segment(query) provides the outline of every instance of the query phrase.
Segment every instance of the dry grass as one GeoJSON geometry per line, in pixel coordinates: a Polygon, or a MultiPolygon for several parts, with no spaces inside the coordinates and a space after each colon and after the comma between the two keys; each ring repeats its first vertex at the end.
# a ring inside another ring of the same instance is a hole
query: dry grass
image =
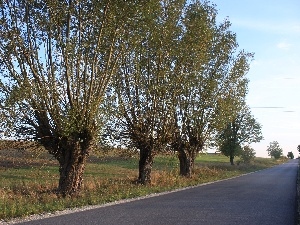
{"type": "Polygon", "coordinates": [[[192,178],[185,178],[178,175],[178,160],[174,155],[168,156],[160,156],[156,157],[153,169],[151,186],[137,185],[134,181],[138,174],[138,160],[135,154],[124,155],[124,152],[113,152],[102,154],[96,154],[91,157],[86,169],[84,184],[80,195],[72,198],[61,198],[56,195],[55,191],[58,181],[58,164],[46,153],[42,151],[36,152],[28,149],[21,152],[17,149],[11,149],[8,151],[0,150],[0,171],[2,175],[0,179],[0,219],[5,220],[16,217],[22,217],[34,214],[46,212],[51,212],[68,208],[79,207],[89,205],[101,204],[118,200],[143,196],[152,193],[156,193],[175,189],[230,177],[272,166],[279,163],[272,160],[262,159],[258,159],[250,165],[230,166],[227,158],[223,156],[203,155],[197,158],[196,164],[192,178]]]}

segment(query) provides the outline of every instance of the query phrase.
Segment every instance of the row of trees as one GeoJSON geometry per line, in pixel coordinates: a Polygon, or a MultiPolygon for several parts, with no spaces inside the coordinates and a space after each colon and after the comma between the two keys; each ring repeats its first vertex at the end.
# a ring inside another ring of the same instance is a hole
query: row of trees
{"type": "MultiPolygon", "coordinates": [[[[277,141],[272,141],[274,142],[270,142],[270,144],[267,149],[268,155],[276,159],[279,159],[282,155],[283,157],[283,149],[282,149],[277,141]]],[[[287,157],[291,159],[294,159],[295,156],[294,156],[293,152],[288,152],[287,157]]],[[[300,154],[300,145],[299,146],[298,144],[297,149],[300,154]]]]}
{"type": "Polygon", "coordinates": [[[16,0],[1,2],[0,21],[0,87],[2,127],[13,136],[36,140],[42,145],[58,160],[60,176],[58,191],[64,196],[76,194],[81,188],[86,160],[96,143],[107,141],[114,145],[120,143],[129,148],[136,148],[140,152],[138,181],[143,184],[151,183],[151,172],[154,156],[159,153],[172,150],[178,153],[181,175],[190,176],[197,153],[209,146],[218,147],[229,157],[232,164],[234,156],[238,155],[242,146],[246,143],[256,142],[262,139],[259,125],[255,120],[245,102],[248,81],[246,77],[253,54],[238,50],[236,35],[230,31],[230,23],[227,19],[218,24],[216,20],[217,10],[209,2],[176,0],[135,0],[131,1],[115,0],[106,0],[102,1],[90,0],[76,1],[72,0],[34,1],[16,0]]]}

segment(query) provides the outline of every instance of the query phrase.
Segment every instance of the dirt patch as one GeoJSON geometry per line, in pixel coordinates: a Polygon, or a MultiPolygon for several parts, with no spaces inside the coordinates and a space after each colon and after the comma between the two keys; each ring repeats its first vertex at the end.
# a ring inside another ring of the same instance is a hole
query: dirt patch
{"type": "Polygon", "coordinates": [[[53,165],[57,165],[57,163],[49,153],[43,148],[35,143],[29,142],[4,141],[0,141],[0,167],[5,169],[10,168],[33,167],[38,166],[53,165]]]}

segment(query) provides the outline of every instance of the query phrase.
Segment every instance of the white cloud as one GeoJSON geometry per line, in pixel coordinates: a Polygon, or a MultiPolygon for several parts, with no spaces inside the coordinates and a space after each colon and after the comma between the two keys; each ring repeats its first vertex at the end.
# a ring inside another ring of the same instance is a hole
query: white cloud
{"type": "Polygon", "coordinates": [[[277,49],[278,48],[282,50],[289,50],[290,49],[292,45],[289,43],[285,41],[281,41],[283,42],[279,42],[277,45],[277,49]]]}

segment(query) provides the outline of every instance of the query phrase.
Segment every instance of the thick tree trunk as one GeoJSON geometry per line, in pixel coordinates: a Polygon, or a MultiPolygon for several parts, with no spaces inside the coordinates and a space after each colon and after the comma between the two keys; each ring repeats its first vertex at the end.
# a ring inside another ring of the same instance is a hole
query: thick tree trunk
{"type": "Polygon", "coordinates": [[[60,151],[60,155],[58,159],[59,163],[59,170],[60,176],[58,188],[58,194],[64,197],[77,195],[80,191],[82,187],[83,180],[83,176],[85,168],[86,161],[88,157],[89,146],[89,142],[87,143],[83,143],[77,140],[78,141],[65,141],[60,147],[63,149],[60,151]]]}
{"type": "Polygon", "coordinates": [[[58,190],[59,194],[61,194],[63,197],[68,196],[73,196],[79,193],[81,189],[83,180],[83,175],[85,168],[86,156],[77,156],[72,153],[72,149],[69,150],[68,149],[66,155],[68,155],[64,161],[64,162],[60,163],[59,171],[60,175],[58,190]]]}
{"type": "Polygon", "coordinates": [[[184,150],[182,149],[178,151],[179,167],[179,174],[182,176],[187,177],[191,177],[192,175],[192,169],[194,165],[194,159],[188,156],[184,150]]]}
{"type": "Polygon", "coordinates": [[[184,150],[179,150],[178,153],[178,157],[180,164],[180,172],[179,172],[181,176],[183,176],[190,177],[191,175],[191,164],[190,160],[184,150]]]}
{"type": "Polygon", "coordinates": [[[146,184],[150,184],[151,182],[151,173],[153,162],[153,156],[151,150],[151,149],[146,148],[144,149],[140,149],[140,153],[139,168],[139,174],[138,181],[139,183],[144,185],[146,184]]]}
{"type": "Polygon", "coordinates": [[[51,133],[43,132],[39,141],[48,151],[52,155],[58,160],[59,164],[59,173],[60,175],[58,187],[58,195],[64,197],[77,195],[80,191],[82,187],[83,179],[83,175],[85,168],[86,161],[89,155],[91,149],[93,138],[93,131],[88,129],[84,129],[80,132],[75,132],[67,136],[62,135],[58,134],[52,136],[51,133]]]}
{"type": "Polygon", "coordinates": [[[186,151],[185,150],[185,146],[180,140],[174,143],[173,142],[172,148],[176,151],[178,152],[178,156],[180,169],[179,173],[181,176],[190,177],[191,177],[193,166],[194,168],[194,155],[196,154],[190,154],[186,151]]]}

